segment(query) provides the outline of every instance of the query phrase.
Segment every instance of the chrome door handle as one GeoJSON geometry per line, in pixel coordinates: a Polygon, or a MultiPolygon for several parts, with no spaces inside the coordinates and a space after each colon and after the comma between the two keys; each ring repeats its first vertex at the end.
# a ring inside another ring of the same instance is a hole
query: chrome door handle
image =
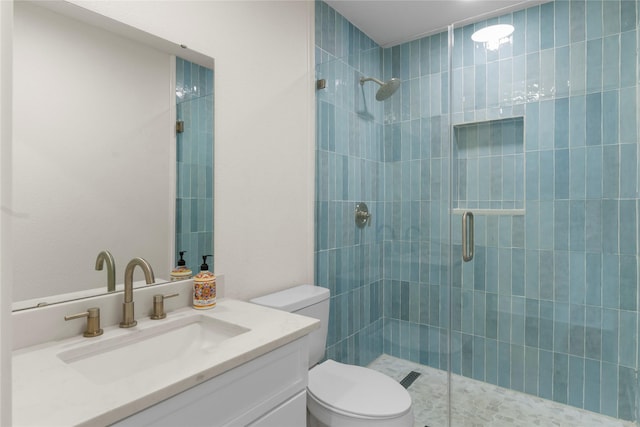
{"type": "Polygon", "coordinates": [[[473,259],[474,251],[474,217],[472,212],[468,211],[462,215],[462,255],[464,262],[468,262],[473,259]]]}

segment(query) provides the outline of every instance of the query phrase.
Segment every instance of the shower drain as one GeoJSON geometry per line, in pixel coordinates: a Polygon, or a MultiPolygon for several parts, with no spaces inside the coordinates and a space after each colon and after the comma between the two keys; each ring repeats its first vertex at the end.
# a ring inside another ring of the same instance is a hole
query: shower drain
{"type": "Polygon", "coordinates": [[[406,389],[421,375],[420,373],[415,371],[412,371],[404,377],[400,382],[401,385],[406,389]]]}

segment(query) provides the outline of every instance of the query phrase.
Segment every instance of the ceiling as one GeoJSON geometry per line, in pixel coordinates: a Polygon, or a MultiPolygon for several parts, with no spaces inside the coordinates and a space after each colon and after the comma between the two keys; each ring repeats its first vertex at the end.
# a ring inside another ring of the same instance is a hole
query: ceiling
{"type": "Polygon", "coordinates": [[[327,3],[382,47],[388,47],[392,46],[446,30],[448,25],[453,23],[460,25],[500,15],[517,10],[543,3],[549,0],[324,0],[327,3]]]}

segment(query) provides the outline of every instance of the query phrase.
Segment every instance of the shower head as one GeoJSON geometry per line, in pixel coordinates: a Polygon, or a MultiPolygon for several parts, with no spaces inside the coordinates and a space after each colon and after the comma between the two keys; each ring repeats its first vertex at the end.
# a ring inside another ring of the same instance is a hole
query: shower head
{"type": "Polygon", "coordinates": [[[386,82],[383,82],[375,78],[369,77],[360,77],[360,84],[363,85],[367,81],[373,81],[381,86],[376,94],[376,100],[381,101],[385,100],[395,93],[401,84],[401,80],[397,78],[392,78],[386,82]]]}

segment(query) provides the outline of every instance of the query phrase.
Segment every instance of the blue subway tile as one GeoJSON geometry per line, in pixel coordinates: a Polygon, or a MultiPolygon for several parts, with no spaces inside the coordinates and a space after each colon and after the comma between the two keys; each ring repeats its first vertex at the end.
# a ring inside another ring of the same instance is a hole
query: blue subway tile
{"type": "MultiPolygon", "coordinates": [[[[555,49],[555,75],[556,95],[559,97],[568,96],[570,92],[571,82],[571,64],[570,60],[571,58],[569,46],[562,46],[555,49]]],[[[564,3],[563,1],[555,2],[555,4],[564,3]]]]}
{"type": "Polygon", "coordinates": [[[618,363],[618,339],[619,327],[618,310],[605,309],[603,310],[602,325],[602,360],[611,363],[618,363]]]}
{"type": "MultiPolygon", "coordinates": [[[[637,143],[625,144],[620,145],[620,198],[631,199],[636,198],[636,188],[638,180],[637,165],[637,143]]],[[[630,218],[630,220],[635,223],[634,217],[630,218]]]]}
{"type": "Polygon", "coordinates": [[[485,366],[484,370],[485,374],[485,381],[491,384],[497,385],[498,381],[498,344],[496,340],[492,339],[486,339],[485,342],[485,366]]]}
{"type": "Polygon", "coordinates": [[[568,386],[569,386],[568,395],[568,404],[580,408],[584,406],[583,398],[584,392],[584,365],[585,359],[580,357],[570,356],[569,361],[568,386]]]}
{"type": "Polygon", "coordinates": [[[553,348],[554,352],[567,353],[569,352],[569,308],[568,304],[562,303],[556,303],[554,309],[554,326],[553,330],[554,338],[553,348]]]}
{"type": "Polygon", "coordinates": [[[553,353],[553,400],[560,403],[567,403],[568,395],[568,383],[569,377],[568,357],[566,354],[558,353],[553,353]]]}
{"type": "Polygon", "coordinates": [[[555,22],[554,21],[555,30],[555,40],[556,46],[563,46],[569,44],[570,29],[569,20],[569,9],[570,1],[556,1],[553,2],[555,14],[554,12],[555,22]]]}
{"type": "Polygon", "coordinates": [[[603,57],[602,61],[603,69],[602,73],[603,81],[603,90],[618,89],[620,80],[619,78],[620,74],[620,38],[618,34],[603,38],[603,57]]]}
{"type": "Polygon", "coordinates": [[[560,98],[555,100],[554,112],[553,141],[553,148],[569,148],[569,98],[560,98]]]}
{"type": "Polygon", "coordinates": [[[603,292],[603,306],[609,308],[619,308],[620,286],[620,267],[619,256],[614,254],[605,254],[603,256],[603,282],[602,286],[603,292]]]}
{"type": "Polygon", "coordinates": [[[570,200],[570,231],[569,229],[570,236],[569,249],[572,251],[585,251],[585,200],[570,200]]]}
{"type": "Polygon", "coordinates": [[[548,49],[554,47],[554,28],[555,24],[554,15],[554,4],[551,2],[544,4],[540,6],[540,49],[548,49]]]}
{"type": "Polygon", "coordinates": [[[549,350],[549,351],[553,350],[553,319],[554,314],[553,311],[553,303],[549,301],[540,301],[539,308],[539,317],[538,330],[539,334],[538,341],[538,346],[542,349],[549,350]]]}
{"type": "Polygon", "coordinates": [[[553,353],[549,351],[539,350],[538,352],[539,362],[539,366],[545,367],[543,369],[539,369],[538,374],[538,395],[543,398],[551,400],[553,396],[553,376],[554,370],[549,367],[553,366],[553,353]]]}
{"type": "Polygon", "coordinates": [[[615,198],[619,197],[619,181],[620,173],[619,150],[619,145],[615,145],[611,146],[603,146],[603,196],[606,198],[615,198]]]}
{"type": "Polygon", "coordinates": [[[615,34],[620,32],[620,1],[613,0],[615,1],[602,1],[603,13],[603,35],[608,35],[615,34]]]}
{"type": "MultiPolygon", "coordinates": [[[[539,119],[541,124],[539,131],[539,141],[538,148],[541,150],[546,150],[553,149],[555,144],[556,148],[557,146],[555,139],[557,135],[561,146],[563,137],[562,133],[562,129],[557,129],[553,124],[559,119],[563,119],[562,115],[564,111],[560,111],[556,115],[555,108],[557,101],[550,100],[540,102],[539,115],[539,119]],[[559,113],[561,117],[557,117],[559,113]]],[[[558,124],[562,127],[562,124],[558,124]]]]}
{"type": "Polygon", "coordinates": [[[586,52],[586,43],[583,41],[574,43],[573,40],[570,51],[570,92],[572,96],[584,95],[586,88],[586,72],[585,72],[587,63],[586,52]]]}
{"type": "Polygon", "coordinates": [[[619,372],[619,379],[617,399],[618,405],[618,410],[617,414],[619,418],[626,420],[633,421],[636,419],[635,409],[637,405],[636,401],[637,397],[637,384],[635,380],[635,370],[629,367],[619,366],[618,370],[619,372]]]}
{"type": "Polygon", "coordinates": [[[583,0],[574,0],[570,2],[570,38],[572,43],[578,42],[584,40],[586,35],[586,30],[585,26],[586,22],[585,16],[586,12],[585,1],[583,0]]]}
{"type": "Polygon", "coordinates": [[[620,90],[620,128],[619,135],[621,143],[637,143],[637,102],[635,92],[634,90],[620,90]]]}
{"type": "Polygon", "coordinates": [[[621,31],[623,32],[635,29],[638,23],[637,6],[636,2],[631,0],[621,0],[621,31]]]}
{"type": "Polygon", "coordinates": [[[603,177],[602,162],[602,147],[587,147],[586,152],[586,195],[587,199],[598,199],[602,198],[602,181],[603,177]]]}
{"type": "MultiPolygon", "coordinates": [[[[625,310],[637,310],[637,300],[638,294],[637,285],[638,281],[637,262],[635,255],[620,255],[620,309],[625,310]]],[[[621,336],[629,337],[627,334],[621,336]]]]}
{"type": "Polygon", "coordinates": [[[586,306],[585,331],[585,344],[584,355],[588,358],[597,360],[601,360],[602,356],[602,309],[599,307],[594,307],[586,306]]]}
{"type": "Polygon", "coordinates": [[[514,390],[524,392],[524,383],[525,360],[524,346],[511,344],[511,360],[510,358],[511,365],[511,369],[510,388],[514,390]]]}
{"type": "Polygon", "coordinates": [[[592,1],[588,1],[586,11],[586,23],[587,27],[586,29],[587,39],[591,40],[602,37],[602,28],[603,24],[602,13],[602,2],[598,1],[596,2],[592,1]]]}
{"type": "Polygon", "coordinates": [[[509,388],[511,379],[511,356],[510,358],[511,347],[508,343],[504,342],[498,342],[498,386],[509,388]]]}
{"type": "Polygon", "coordinates": [[[586,307],[583,305],[572,305],[570,307],[570,320],[569,345],[569,353],[576,356],[582,357],[584,356],[585,342],[585,327],[586,307]]]}
{"type": "Polygon", "coordinates": [[[601,365],[601,399],[600,403],[601,413],[614,417],[617,417],[618,411],[618,366],[610,363],[603,362],[601,365]]]}
{"type": "Polygon", "coordinates": [[[586,87],[587,93],[591,93],[597,91],[601,91],[602,87],[603,51],[602,52],[603,44],[601,37],[596,39],[587,41],[587,47],[586,72],[587,76],[586,87]]]}
{"type": "Polygon", "coordinates": [[[637,36],[636,31],[628,31],[620,34],[620,83],[621,87],[629,87],[636,84],[636,76],[637,62],[635,53],[637,46],[636,38],[637,36]]]}
{"type": "Polygon", "coordinates": [[[600,412],[600,400],[601,396],[600,393],[601,377],[600,360],[595,360],[585,359],[585,367],[584,378],[585,382],[584,387],[584,408],[591,411],[596,412],[600,412]]]}
{"type": "Polygon", "coordinates": [[[472,378],[481,381],[485,381],[485,339],[480,336],[473,336],[473,344],[472,367],[472,378]]]}
{"type": "MultiPolygon", "coordinates": [[[[539,200],[554,200],[554,195],[555,179],[554,174],[557,169],[554,165],[554,153],[561,150],[547,150],[539,152],[539,162],[540,166],[539,177],[539,200]]],[[[568,170],[560,171],[565,181],[559,185],[562,189],[566,189],[566,196],[568,196],[568,170]]],[[[565,149],[565,153],[561,154],[561,160],[564,159],[568,166],[568,151],[565,149]]]]}
{"type": "Polygon", "coordinates": [[[586,268],[586,304],[594,306],[601,306],[601,301],[602,285],[601,280],[602,272],[601,257],[599,253],[587,253],[586,268]]]}
{"type": "Polygon", "coordinates": [[[554,185],[555,197],[557,199],[569,199],[569,174],[570,170],[569,167],[569,150],[565,149],[561,149],[559,150],[555,150],[554,155],[555,179],[554,185]]]}

